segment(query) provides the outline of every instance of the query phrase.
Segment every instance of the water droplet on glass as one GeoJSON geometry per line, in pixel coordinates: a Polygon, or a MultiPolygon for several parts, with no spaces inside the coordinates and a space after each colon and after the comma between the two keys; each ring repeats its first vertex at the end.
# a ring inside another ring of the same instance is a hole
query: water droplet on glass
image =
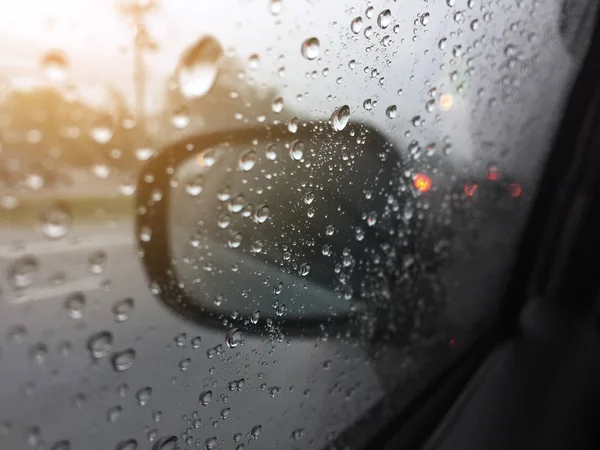
{"type": "Polygon", "coordinates": [[[279,113],[283,110],[284,102],[282,97],[278,97],[274,99],[272,103],[272,108],[273,112],[278,113],[279,113]]]}
{"type": "Polygon", "coordinates": [[[273,15],[275,15],[275,16],[280,14],[282,9],[282,0],[271,0],[270,6],[270,10],[273,15]]]}
{"type": "Polygon", "coordinates": [[[112,364],[115,371],[120,372],[127,370],[131,367],[135,359],[136,355],[136,351],[130,348],[119,352],[115,353],[111,359],[112,364]]]}
{"type": "Polygon", "coordinates": [[[303,158],[304,152],[304,142],[301,140],[296,140],[291,143],[290,148],[290,156],[292,160],[299,161],[303,158]]]}
{"type": "Polygon", "coordinates": [[[391,12],[388,8],[380,13],[377,19],[377,22],[380,28],[385,29],[390,24],[391,20],[391,12]]]}
{"type": "Polygon", "coordinates": [[[301,48],[302,54],[306,60],[312,60],[318,57],[320,50],[320,45],[319,41],[315,36],[304,41],[301,48]]]}
{"type": "Polygon", "coordinates": [[[187,334],[182,332],[182,333],[177,334],[174,338],[174,340],[176,344],[177,347],[184,347],[187,339],[187,334]]]}
{"type": "Polygon", "coordinates": [[[87,345],[89,351],[94,359],[102,358],[108,355],[112,348],[113,338],[112,333],[107,331],[103,331],[92,335],[88,340],[87,345]]]}
{"type": "Polygon", "coordinates": [[[228,246],[231,248],[237,248],[241,245],[243,238],[242,233],[232,232],[229,237],[228,242],[228,246]]]}
{"type": "Polygon", "coordinates": [[[265,155],[268,160],[273,161],[277,159],[276,147],[275,144],[271,144],[267,146],[266,150],[265,155]]]}
{"type": "Polygon", "coordinates": [[[180,371],[184,372],[188,370],[191,364],[191,359],[189,358],[183,358],[179,363],[179,365],[180,371]]]}
{"type": "Polygon", "coordinates": [[[257,207],[255,215],[255,222],[258,223],[263,223],[268,219],[270,214],[270,210],[268,206],[266,205],[261,205],[257,207]]]}
{"type": "Polygon", "coordinates": [[[351,25],[351,31],[356,34],[358,34],[362,29],[363,25],[363,21],[362,17],[359,16],[352,20],[351,25]]]}
{"type": "Polygon", "coordinates": [[[227,214],[223,214],[218,217],[217,222],[217,226],[222,229],[227,229],[231,222],[231,217],[227,214]]]}
{"type": "Polygon", "coordinates": [[[143,242],[150,242],[152,237],[152,230],[150,227],[146,226],[142,226],[140,230],[139,237],[139,239],[143,242]]]}
{"type": "Polygon", "coordinates": [[[204,177],[200,174],[196,174],[187,182],[185,187],[187,194],[193,197],[198,196],[202,192],[204,185],[204,177]]]}
{"type": "Polygon", "coordinates": [[[44,186],[45,182],[45,180],[42,174],[37,173],[33,172],[35,173],[30,173],[26,175],[25,181],[25,185],[30,189],[33,191],[36,191],[40,189],[44,186]]]}
{"type": "Polygon", "coordinates": [[[151,158],[154,154],[154,149],[147,147],[140,147],[135,151],[135,155],[138,160],[141,161],[146,161],[151,158]]]}
{"type": "Polygon", "coordinates": [[[305,263],[301,264],[298,270],[298,273],[302,276],[304,277],[308,275],[310,271],[310,266],[308,263],[305,263]]]}
{"type": "Polygon", "coordinates": [[[453,17],[455,22],[460,23],[464,22],[464,14],[460,11],[459,11],[455,13],[453,17]]]}
{"type": "Polygon", "coordinates": [[[141,406],[145,406],[150,400],[152,395],[153,389],[149,386],[145,386],[147,387],[142,388],[137,391],[135,395],[139,405],[141,406]]]}
{"type": "Polygon", "coordinates": [[[438,46],[440,50],[444,50],[446,46],[447,40],[446,38],[441,38],[438,43],[438,46]]]}
{"type": "Polygon", "coordinates": [[[249,67],[254,70],[258,68],[260,63],[260,58],[258,54],[254,53],[249,56],[249,67]]]}
{"type": "Polygon", "coordinates": [[[302,428],[301,428],[294,430],[292,433],[292,439],[296,441],[301,439],[304,435],[304,429],[302,428]]]}
{"type": "Polygon", "coordinates": [[[108,165],[102,164],[94,164],[92,167],[92,171],[96,177],[97,177],[101,179],[107,179],[110,174],[110,168],[108,165]]]}
{"type": "Polygon", "coordinates": [[[209,391],[205,391],[200,394],[199,399],[202,405],[205,406],[209,405],[211,403],[213,394],[212,395],[212,391],[208,390],[209,391]]]}
{"type": "Polygon", "coordinates": [[[43,55],[41,62],[41,67],[45,77],[50,81],[54,83],[58,83],[66,80],[69,63],[65,55],[61,52],[57,50],[52,50],[43,55]]]}
{"type": "Polygon", "coordinates": [[[368,18],[372,18],[374,13],[374,7],[372,6],[368,6],[365,12],[365,16],[368,18]]]}
{"type": "Polygon", "coordinates": [[[86,301],[84,294],[80,292],[75,292],[69,295],[68,295],[65,301],[65,308],[70,316],[75,319],[79,319],[83,317],[83,312],[85,307],[86,301]]]}
{"type": "Polygon", "coordinates": [[[397,113],[397,109],[396,105],[391,105],[386,109],[386,113],[387,117],[391,119],[395,118],[397,113]]]}
{"type": "Polygon", "coordinates": [[[371,26],[367,26],[364,31],[364,36],[368,39],[372,36],[373,32],[373,30],[371,26]]]}
{"type": "Polygon", "coordinates": [[[39,364],[43,364],[45,362],[48,352],[47,346],[43,343],[37,343],[32,347],[30,351],[30,355],[33,361],[39,364]]]}
{"type": "Polygon", "coordinates": [[[420,21],[423,26],[427,26],[430,20],[430,15],[429,13],[425,13],[421,15],[420,21]]]}
{"type": "Polygon", "coordinates": [[[479,27],[479,20],[476,19],[471,22],[471,29],[472,31],[476,31],[479,27]]]}
{"type": "Polygon", "coordinates": [[[93,252],[88,259],[88,265],[90,273],[95,274],[101,274],[104,270],[107,260],[107,256],[105,251],[101,250],[96,250],[98,251],[93,252]]]}
{"type": "Polygon", "coordinates": [[[363,102],[363,106],[365,110],[370,111],[372,108],[372,103],[371,99],[367,99],[363,102]]]}
{"type": "Polygon", "coordinates": [[[161,438],[153,445],[152,450],[175,450],[178,448],[177,444],[178,440],[176,436],[166,436],[161,438]]]}
{"type": "Polygon", "coordinates": [[[298,128],[298,119],[296,118],[292,118],[288,123],[288,131],[291,133],[296,133],[298,128]]]}
{"type": "Polygon", "coordinates": [[[138,444],[136,440],[134,439],[125,439],[127,440],[123,440],[117,444],[115,450],[137,450],[138,448],[138,444]]]}
{"type": "Polygon", "coordinates": [[[187,50],[180,61],[177,70],[177,78],[180,91],[185,98],[192,99],[198,98],[207,94],[211,89],[216,81],[223,56],[223,50],[219,42],[212,37],[208,36],[202,38],[192,47],[187,50]]]}
{"type": "Polygon", "coordinates": [[[16,260],[9,266],[8,273],[8,279],[13,287],[19,289],[24,288],[33,283],[38,274],[39,266],[38,260],[34,257],[30,255],[26,255],[16,260]]]}
{"type": "Polygon", "coordinates": [[[134,194],[136,190],[136,184],[133,178],[125,181],[120,185],[120,191],[123,196],[130,196],[134,194]]]}
{"type": "Polygon", "coordinates": [[[59,239],[65,236],[69,230],[72,220],[71,209],[67,203],[63,202],[54,202],[49,208],[45,209],[40,218],[41,228],[45,236],[51,239],[59,239]]]}
{"type": "Polygon", "coordinates": [[[117,301],[114,305],[112,309],[114,317],[117,322],[121,322],[125,321],[129,318],[133,311],[135,304],[133,298],[124,298],[124,299],[117,301]]]}
{"type": "Polygon", "coordinates": [[[234,348],[238,346],[242,341],[242,332],[241,330],[236,328],[231,328],[227,333],[226,337],[226,341],[227,345],[231,348],[234,348]]]}
{"type": "Polygon", "coordinates": [[[99,144],[105,144],[109,142],[112,138],[114,133],[114,124],[113,117],[108,113],[104,113],[99,117],[98,117],[91,127],[90,134],[93,140],[99,144]]]}
{"type": "Polygon", "coordinates": [[[71,449],[70,442],[67,440],[61,440],[50,447],[50,450],[69,450],[71,449]]]}
{"type": "Polygon", "coordinates": [[[175,109],[171,117],[171,123],[173,127],[179,130],[185,129],[189,125],[190,121],[190,115],[188,107],[184,105],[175,109]]]}
{"type": "Polygon", "coordinates": [[[245,205],[246,205],[246,201],[243,195],[241,194],[240,194],[230,201],[227,206],[230,212],[237,213],[241,212],[245,205]]]}
{"type": "Polygon", "coordinates": [[[245,171],[249,171],[253,168],[257,161],[257,153],[253,150],[245,150],[240,156],[238,162],[238,166],[240,170],[245,171]]]}
{"type": "Polygon", "coordinates": [[[217,443],[217,441],[216,437],[213,437],[206,439],[205,444],[206,449],[208,450],[212,450],[216,447],[217,443]]]}
{"type": "Polygon", "coordinates": [[[253,439],[257,439],[259,436],[262,430],[262,426],[261,425],[257,425],[252,428],[251,433],[253,439]]]}
{"type": "Polygon", "coordinates": [[[106,415],[107,413],[107,418],[108,422],[113,423],[117,422],[123,410],[123,408],[122,407],[117,405],[108,409],[106,415]]]}
{"type": "Polygon", "coordinates": [[[331,117],[332,123],[334,130],[339,131],[343,130],[346,126],[350,118],[350,113],[351,113],[350,109],[348,105],[344,105],[339,108],[335,110],[331,117]]]}

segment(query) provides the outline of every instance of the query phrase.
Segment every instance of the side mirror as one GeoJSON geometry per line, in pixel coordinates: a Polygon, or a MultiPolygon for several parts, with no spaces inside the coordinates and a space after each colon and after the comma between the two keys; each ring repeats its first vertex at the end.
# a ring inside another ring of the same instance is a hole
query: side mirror
{"type": "Polygon", "coordinates": [[[137,234],[141,255],[154,292],[169,308],[185,318],[203,325],[218,327],[240,326],[247,332],[263,333],[266,326],[284,329],[287,334],[305,334],[339,327],[347,331],[352,318],[363,324],[395,302],[409,308],[402,298],[411,296],[410,288],[404,288],[417,243],[416,229],[423,236],[425,227],[412,222],[425,220],[416,210],[422,195],[413,188],[414,176],[404,169],[399,152],[378,130],[350,122],[342,131],[333,131],[328,122],[308,122],[295,129],[282,125],[198,136],[166,148],[147,164],[140,174],[137,191],[137,234]]]}

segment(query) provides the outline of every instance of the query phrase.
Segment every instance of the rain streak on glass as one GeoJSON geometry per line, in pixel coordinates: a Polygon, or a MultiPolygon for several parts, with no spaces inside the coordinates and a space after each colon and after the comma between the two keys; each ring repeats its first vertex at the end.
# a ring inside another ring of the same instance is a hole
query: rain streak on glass
{"type": "Polygon", "coordinates": [[[301,51],[305,59],[309,60],[313,60],[319,56],[320,50],[320,45],[319,41],[315,36],[306,40],[302,44],[301,51]]]}
{"type": "Polygon", "coordinates": [[[182,57],[177,68],[177,77],[180,91],[185,98],[192,99],[202,97],[208,93],[216,81],[223,56],[223,50],[218,41],[211,37],[204,37],[193,46],[186,51],[182,57]]]}

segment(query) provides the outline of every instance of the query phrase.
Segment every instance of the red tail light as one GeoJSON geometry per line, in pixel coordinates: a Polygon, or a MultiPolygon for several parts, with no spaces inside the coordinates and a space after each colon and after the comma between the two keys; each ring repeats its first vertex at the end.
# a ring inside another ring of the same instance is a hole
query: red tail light
{"type": "Polygon", "coordinates": [[[426,192],[430,190],[432,186],[432,182],[430,178],[422,173],[418,173],[415,177],[413,181],[414,186],[418,191],[422,192],[426,192]]]}

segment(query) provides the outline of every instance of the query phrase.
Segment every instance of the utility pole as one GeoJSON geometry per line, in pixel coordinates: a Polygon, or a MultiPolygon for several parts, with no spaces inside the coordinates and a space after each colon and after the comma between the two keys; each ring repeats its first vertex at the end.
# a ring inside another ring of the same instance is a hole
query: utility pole
{"type": "Polygon", "coordinates": [[[145,52],[151,50],[155,50],[159,47],[149,33],[145,23],[145,19],[148,13],[152,12],[158,8],[158,0],[119,0],[119,10],[122,15],[129,18],[134,29],[134,45],[133,50],[134,64],[133,81],[134,79],[135,108],[137,128],[145,139],[147,131],[146,116],[146,95],[145,91],[146,83],[146,70],[144,56],[145,52]]]}

